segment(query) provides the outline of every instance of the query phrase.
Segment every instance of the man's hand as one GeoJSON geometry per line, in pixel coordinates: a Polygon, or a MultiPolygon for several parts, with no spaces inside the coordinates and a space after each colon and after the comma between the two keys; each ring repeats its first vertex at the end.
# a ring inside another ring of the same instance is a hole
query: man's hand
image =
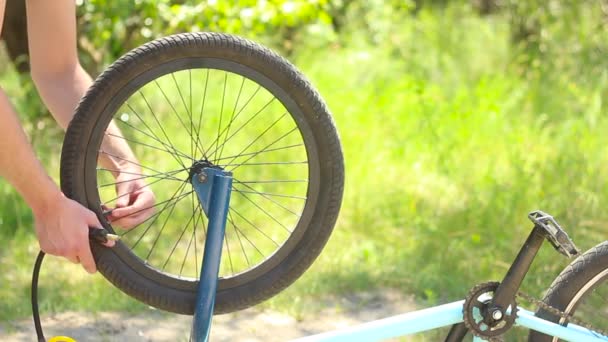
{"type": "Polygon", "coordinates": [[[142,223],[154,214],[155,210],[153,206],[155,203],[155,198],[154,194],[150,188],[145,182],[141,177],[137,175],[140,171],[138,170],[130,170],[130,172],[120,173],[116,178],[116,192],[119,197],[116,201],[116,206],[111,212],[109,219],[113,225],[126,229],[132,228],[142,223]]]}
{"type": "MultiPolygon", "coordinates": [[[[35,226],[41,250],[48,254],[64,257],[75,263],[80,263],[88,273],[96,273],[96,266],[90,249],[89,240],[89,227],[98,228],[102,226],[94,213],[76,202],[66,197],[60,193],[56,198],[46,201],[46,205],[41,209],[34,209],[34,214],[36,223],[35,226]]],[[[108,241],[105,245],[109,247],[115,246],[113,241],[108,241]]]]}

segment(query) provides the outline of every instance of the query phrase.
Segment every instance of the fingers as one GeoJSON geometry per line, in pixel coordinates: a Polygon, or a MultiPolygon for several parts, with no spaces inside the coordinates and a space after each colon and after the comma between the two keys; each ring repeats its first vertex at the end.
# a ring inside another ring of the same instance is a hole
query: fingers
{"type": "Polygon", "coordinates": [[[132,228],[140,224],[145,221],[153,215],[155,211],[153,207],[155,200],[154,194],[146,184],[140,180],[134,180],[127,182],[122,182],[116,187],[116,191],[119,197],[117,198],[115,207],[109,215],[108,218],[114,225],[126,229],[132,228]]]}
{"type": "MultiPolygon", "coordinates": [[[[89,235],[90,231],[89,227],[98,228],[103,227],[95,213],[82,206],[82,205],[68,198],[62,197],[59,201],[53,203],[54,207],[35,217],[36,221],[35,227],[41,249],[48,254],[63,257],[74,263],[80,263],[87,272],[92,273],[96,273],[96,265],[91,251],[89,235]]],[[[109,248],[115,245],[114,241],[110,240],[103,244],[109,248]]]]}
{"type": "Polygon", "coordinates": [[[83,267],[87,272],[92,274],[96,272],[96,266],[92,254],[88,237],[89,233],[89,226],[98,227],[102,227],[94,213],[89,211],[86,216],[86,226],[82,229],[78,229],[77,234],[78,237],[76,251],[76,256],[83,267]]]}
{"type": "Polygon", "coordinates": [[[153,207],[155,200],[153,193],[149,191],[143,191],[135,195],[135,199],[133,203],[126,207],[118,207],[111,212],[110,219],[114,225],[127,229],[135,227],[143,222],[153,215],[155,211],[153,207]]]}
{"type": "Polygon", "coordinates": [[[96,272],[96,265],[91,252],[89,244],[87,242],[86,247],[82,245],[78,252],[78,257],[83,267],[87,272],[92,274],[96,272]]]}
{"type": "Polygon", "coordinates": [[[131,199],[132,194],[128,193],[119,193],[118,196],[119,196],[116,201],[116,207],[119,208],[126,207],[128,206],[131,199]]]}
{"type": "Polygon", "coordinates": [[[70,239],[66,239],[59,244],[55,243],[53,239],[45,238],[45,245],[41,244],[41,250],[48,254],[65,258],[66,259],[75,264],[82,264],[86,271],[90,273],[95,273],[96,269],[93,259],[89,244],[88,235],[88,226],[82,228],[85,229],[77,229],[70,239]]]}
{"type": "Polygon", "coordinates": [[[113,223],[117,223],[120,218],[126,218],[135,214],[140,214],[136,212],[143,209],[144,208],[141,208],[137,200],[133,205],[124,207],[118,207],[112,210],[110,214],[110,219],[113,223]]]}
{"type": "Polygon", "coordinates": [[[135,227],[145,221],[155,213],[154,209],[150,208],[149,209],[143,210],[133,215],[127,214],[123,215],[123,213],[119,212],[115,214],[113,212],[112,224],[116,226],[120,227],[124,229],[130,229],[135,227]]]}
{"type": "Polygon", "coordinates": [[[91,211],[89,211],[87,217],[86,216],[87,223],[89,226],[90,227],[99,228],[103,227],[102,226],[96,215],[91,211]]]}

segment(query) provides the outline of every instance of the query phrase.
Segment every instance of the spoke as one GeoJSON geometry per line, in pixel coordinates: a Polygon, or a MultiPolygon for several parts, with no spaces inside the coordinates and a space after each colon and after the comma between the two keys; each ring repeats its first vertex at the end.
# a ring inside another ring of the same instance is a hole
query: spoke
{"type": "Polygon", "coordinates": [[[262,257],[264,257],[264,254],[258,249],[256,245],[251,242],[247,237],[236,225],[230,214],[229,219],[230,223],[231,223],[236,230],[236,231],[240,232],[241,235],[262,257]]]}
{"type": "MultiPolygon", "coordinates": [[[[236,166],[229,171],[233,171],[236,169],[241,165],[246,165],[247,162],[256,156],[260,153],[273,145],[287,136],[293,132],[298,128],[294,127],[291,131],[289,131],[281,136],[277,139],[266,146],[258,153],[250,156],[238,166],[236,166]]],[[[230,161],[230,163],[234,161],[234,159],[230,161]]]]}
{"type": "Polygon", "coordinates": [[[258,227],[242,215],[237,211],[235,209],[231,208],[232,211],[255,229],[261,234],[265,237],[271,241],[275,244],[275,246],[279,247],[280,245],[265,233],[258,227]]]}
{"type": "Polygon", "coordinates": [[[293,232],[290,230],[286,227],[274,217],[252,200],[246,195],[242,192],[236,192],[238,193],[250,202],[256,207],[278,224],[289,233],[291,234],[293,232]]]}
{"type": "Polygon", "coordinates": [[[148,178],[159,178],[169,180],[174,180],[178,181],[183,182],[183,180],[172,176],[185,170],[179,170],[173,171],[166,173],[162,173],[151,175],[147,175],[137,178],[130,179],[128,180],[111,183],[101,184],[103,185],[98,185],[98,188],[100,188],[126,183],[137,180],[140,180],[148,178]],[[168,175],[164,177],[159,177],[162,175],[168,175]]]}
{"type": "MultiPolygon", "coordinates": [[[[143,93],[139,90],[138,92],[144,100],[145,103],[148,108],[152,114],[154,118],[155,121],[161,130],[167,141],[172,149],[173,150],[177,153],[178,151],[171,142],[166,132],[154,112],[151,105],[150,104],[143,93]]],[[[179,150],[180,154],[184,154],[184,153],[180,151],[179,150]]]]}
{"type": "MultiPolygon", "coordinates": [[[[148,261],[155,247],[159,240],[161,235],[165,228],[168,221],[176,206],[177,202],[173,205],[165,219],[163,224],[154,241],[152,246],[149,251],[145,259],[145,262],[148,263],[148,261]]],[[[188,195],[184,196],[187,197],[187,196],[188,195]]]]}
{"type": "MultiPolygon", "coordinates": [[[[189,110],[180,88],[174,75],[174,73],[171,73],[173,80],[178,91],[179,96],[186,111],[190,120],[190,129],[189,131],[187,130],[190,135],[191,139],[190,140],[191,146],[192,152],[191,150],[192,155],[194,155],[194,151],[192,148],[192,144],[195,140],[193,135],[194,131],[193,127],[192,116],[191,110],[189,110]]],[[[190,95],[191,93],[191,80],[190,82],[190,95]]],[[[201,147],[197,145],[195,146],[201,149],[201,147]]],[[[165,95],[164,93],[163,91],[163,95],[165,95]]],[[[177,111],[176,114],[177,116],[177,111]]]]}
{"type": "MultiPolygon", "coordinates": [[[[227,82],[227,77],[228,75],[226,71],[225,73],[224,82],[222,98],[220,112],[220,117],[218,125],[217,133],[217,137],[215,140],[216,143],[219,143],[219,139],[221,138],[220,130],[222,125],[222,120],[224,107],[226,90],[227,82]]],[[[216,153],[218,149],[217,146],[213,153],[213,157],[215,160],[216,153]]]]}
{"type": "MultiPolygon", "coordinates": [[[[166,208],[166,207],[160,211],[156,212],[152,215],[143,221],[138,225],[137,226],[125,231],[121,235],[121,236],[125,236],[131,232],[136,230],[138,228],[144,223],[163,213],[166,208]]],[[[173,198],[169,200],[158,203],[158,205],[160,205],[174,200],[178,200],[182,198],[181,197],[177,199],[173,198]]],[[[132,213],[123,217],[127,217],[132,215],[136,213],[132,213]]],[[[151,207],[146,209],[146,210],[151,208],[153,207],[151,207]]]]}
{"type": "MultiPolygon", "coordinates": [[[[189,83],[189,100],[190,106],[188,110],[189,117],[190,121],[190,132],[194,133],[194,126],[192,114],[192,84],[191,71],[192,70],[188,69],[189,83]]],[[[193,147],[194,142],[192,138],[190,141],[190,152],[194,157],[195,153],[194,146],[193,147]]],[[[198,136],[197,139],[198,141],[198,136]]]]}
{"type": "MultiPolygon", "coordinates": [[[[124,158],[114,154],[101,150],[98,151],[98,152],[124,161],[137,166],[141,167],[141,168],[159,173],[163,173],[157,170],[140,164],[124,158]]],[[[180,180],[176,178],[174,178],[177,180],[180,180]]]]}
{"type": "MultiPolygon", "coordinates": [[[[300,216],[301,215],[294,212],[288,208],[284,206],[283,205],[272,198],[265,195],[261,194],[262,196],[263,197],[271,202],[276,205],[290,213],[299,218],[300,216]]],[[[249,189],[253,191],[257,191],[254,188],[247,184],[242,184],[242,185],[249,189]]],[[[233,181],[237,183],[241,184],[241,183],[237,180],[233,178],[233,181]]]]}
{"type": "MultiPolygon", "coordinates": [[[[198,259],[197,244],[196,237],[194,241],[195,253],[195,266],[196,278],[198,278],[198,269],[199,271],[198,264],[198,259]]],[[[202,211],[199,211],[199,215],[200,221],[198,222],[202,222],[204,232],[204,236],[206,240],[207,232],[205,222],[202,215],[202,211]]]]}
{"type": "MultiPolygon", "coordinates": [[[[206,239],[207,233],[207,229],[204,219],[202,222],[203,228],[203,232],[206,239]]],[[[201,215],[201,220],[202,218],[202,213],[201,215]]]]}
{"type": "Polygon", "coordinates": [[[216,161],[220,159],[223,152],[226,141],[227,138],[230,131],[231,126],[234,119],[233,119],[235,115],[243,88],[245,80],[244,76],[243,78],[242,76],[242,81],[240,87],[237,97],[227,128],[224,141],[221,146],[220,153],[219,151],[218,158],[214,161],[218,162],[216,161]]]}
{"type": "MultiPolygon", "coordinates": [[[[166,94],[162,89],[159,84],[155,79],[154,82],[155,83],[165,99],[170,106],[172,108],[173,112],[178,119],[182,126],[186,131],[189,135],[192,140],[194,138],[192,134],[192,133],[194,133],[189,131],[187,126],[184,123],[181,117],[166,94]]],[[[178,91],[181,97],[181,91],[179,91],[179,87],[178,86],[178,91]]]]}
{"type": "MultiPolygon", "coordinates": [[[[122,194],[121,194],[114,198],[105,202],[101,204],[104,205],[105,205],[115,200],[134,193],[135,192],[142,189],[159,182],[164,179],[162,178],[160,178],[153,181],[148,184],[143,185],[129,192],[122,194]]],[[[186,182],[183,183],[186,184],[186,182]]]]}
{"type": "Polygon", "coordinates": [[[277,194],[260,192],[256,191],[250,191],[240,190],[233,187],[233,190],[243,194],[247,193],[249,194],[253,194],[265,196],[269,196],[287,198],[303,200],[304,200],[308,199],[306,197],[296,196],[277,194]]]}
{"type": "MultiPolygon", "coordinates": [[[[169,202],[171,201],[175,201],[176,202],[182,199],[193,192],[195,191],[191,191],[186,193],[181,194],[176,198],[172,198],[172,199],[161,202],[158,203],[152,206],[142,209],[139,210],[128,215],[121,217],[122,218],[131,216],[141,212],[155,207],[169,202]]],[[[127,231],[128,233],[129,232],[135,229],[131,229],[127,231]]],[[[164,210],[165,206],[164,208],[160,211],[164,210]]],[[[125,234],[122,235],[126,235],[126,233],[125,234]]]]}
{"type": "MultiPolygon", "coordinates": [[[[166,266],[177,247],[188,227],[195,217],[196,215],[193,210],[193,214],[187,222],[178,239],[174,245],[170,253],[162,267],[163,272],[164,271],[166,266]]],[[[200,208],[200,202],[197,206],[197,208],[200,208]]]]}
{"type": "Polygon", "coordinates": [[[225,244],[228,257],[229,265],[230,263],[231,274],[234,274],[234,268],[231,256],[231,253],[228,241],[228,235],[226,230],[224,236],[225,234],[224,242],[225,244]]]}
{"type": "MultiPolygon", "coordinates": [[[[254,92],[245,103],[241,108],[234,116],[230,123],[230,125],[235,121],[255,96],[261,88],[260,84],[258,86],[254,92]]],[[[223,147],[227,140],[231,138],[254,118],[260,113],[269,105],[274,101],[274,98],[273,98],[265,105],[252,117],[243,125],[229,137],[228,138],[224,140],[224,143],[219,147],[223,147]]],[[[219,138],[219,135],[214,142],[209,146],[209,149],[216,143],[219,138]]],[[[219,134],[222,135],[226,131],[227,127],[219,134]]]]}
{"type": "MultiPolygon", "coordinates": [[[[288,114],[284,113],[268,127],[257,137],[248,144],[239,154],[239,155],[243,153],[247,150],[256,142],[261,138],[273,127],[284,117],[288,114]]],[[[270,147],[273,144],[284,137],[286,135],[282,135],[279,139],[274,141],[272,144],[265,147],[266,148],[270,147]]],[[[244,161],[246,162],[251,159],[255,157],[257,154],[255,154],[250,156],[244,161]]],[[[234,158],[227,163],[230,164],[236,159],[236,157],[234,158]]],[[[288,132],[287,134],[291,133],[292,132],[288,132]]],[[[264,150],[263,148],[262,151],[264,150]]]]}
{"type": "MultiPolygon", "coordinates": [[[[120,170],[116,169],[111,169],[99,167],[95,170],[99,171],[103,171],[121,173],[133,175],[142,176],[147,176],[141,173],[136,173],[125,171],[120,170]]],[[[189,169],[187,168],[183,168],[185,169],[181,169],[175,170],[176,171],[183,171],[189,169]]],[[[174,171],[170,171],[166,173],[164,174],[168,174],[174,171]]]]}
{"type": "Polygon", "coordinates": [[[251,184],[270,183],[308,183],[308,180],[269,180],[265,181],[241,181],[238,183],[245,184],[251,184]]]}
{"type": "Polygon", "coordinates": [[[233,225],[235,232],[235,233],[239,242],[240,247],[243,252],[248,267],[251,267],[251,265],[248,258],[241,239],[239,234],[239,230],[238,229],[234,223],[231,212],[229,210],[228,214],[230,223],[233,225]]]}
{"type": "Polygon", "coordinates": [[[190,117],[192,123],[192,78],[191,69],[188,69],[189,77],[189,95],[190,104],[189,109],[190,107],[190,112],[191,116],[190,117]]]}
{"type": "MultiPolygon", "coordinates": [[[[184,194],[182,193],[185,187],[185,182],[175,191],[171,199],[157,204],[155,206],[159,205],[164,203],[165,204],[161,211],[163,212],[170,206],[175,207],[179,201],[190,193],[184,194]]],[[[145,235],[160,216],[161,215],[157,215],[147,227],[137,240],[130,248],[132,251],[142,239],[144,235],[145,235]]]]}
{"type": "MultiPolygon", "coordinates": [[[[188,245],[180,270],[179,277],[181,278],[183,271],[190,249],[193,240],[195,240],[196,232],[196,228],[200,215],[195,215],[192,234],[189,241],[188,245]]],[[[197,266],[196,264],[196,272],[198,272],[197,266]]],[[[196,273],[197,279],[198,277],[198,273],[196,273]]],[[[196,261],[196,256],[195,259],[196,261]]]]}
{"type": "Polygon", "coordinates": [[[257,155],[263,153],[267,153],[276,151],[281,150],[304,146],[304,144],[297,144],[293,145],[270,149],[266,149],[262,151],[259,151],[242,154],[237,155],[233,156],[224,157],[217,159],[217,162],[222,161],[220,160],[230,159],[247,156],[253,155],[257,155]]]}
{"type": "MultiPolygon", "coordinates": [[[[196,138],[197,136],[197,143],[201,143],[202,146],[203,144],[200,140],[200,134],[202,123],[203,114],[207,91],[208,86],[209,74],[209,69],[206,70],[205,86],[203,94],[203,98],[199,115],[199,118],[197,132],[196,138]]],[[[209,160],[207,159],[209,159],[203,150],[203,153],[202,158],[209,160]]]]}
{"type": "Polygon", "coordinates": [[[288,162],[269,162],[249,163],[245,162],[241,163],[225,164],[218,164],[216,165],[224,167],[229,166],[234,166],[236,167],[229,171],[233,171],[235,169],[240,166],[252,166],[273,165],[299,165],[308,164],[308,161],[292,161],[288,162]]]}
{"type": "MultiPolygon", "coordinates": [[[[269,101],[259,110],[242,125],[231,134],[224,142],[222,146],[225,144],[231,139],[242,129],[246,126],[255,118],[267,108],[275,99],[274,97],[269,101]]],[[[211,149],[216,142],[219,137],[216,137],[216,140],[210,145],[208,150],[207,151],[211,149]]],[[[218,149],[216,148],[215,150],[208,154],[210,155],[214,153],[218,149]]],[[[236,115],[235,118],[236,120],[236,115]]]]}
{"type": "MultiPolygon", "coordinates": [[[[186,167],[181,159],[177,158],[176,154],[190,158],[185,154],[181,152],[177,151],[171,146],[166,144],[162,141],[157,139],[149,134],[138,128],[125,121],[118,120],[118,121],[134,130],[160,143],[167,148],[170,148],[174,150],[174,152],[167,150],[167,152],[171,154],[180,165],[186,167]]],[[[122,138],[124,139],[128,141],[126,138],[122,138]]]]}
{"type": "MultiPolygon", "coordinates": [[[[141,133],[155,140],[164,145],[165,145],[165,143],[159,140],[158,140],[151,136],[147,133],[126,122],[127,121],[118,121],[136,131],[141,133]]],[[[170,148],[175,152],[171,154],[177,162],[183,167],[185,167],[185,165],[181,159],[176,156],[176,154],[183,155],[185,154],[181,152],[176,150],[171,144],[167,147],[170,148]]]]}
{"type": "MultiPolygon", "coordinates": [[[[131,139],[125,138],[121,136],[109,133],[106,132],[105,135],[123,139],[124,140],[132,143],[137,144],[168,153],[175,157],[173,153],[178,153],[181,157],[185,157],[193,161],[195,160],[191,157],[185,154],[180,154],[180,152],[178,151],[172,152],[168,150],[160,148],[159,147],[148,144],[131,139]]],[[[182,164],[183,165],[184,164],[180,162],[180,164],[182,164]]]]}
{"type": "MultiPolygon", "coordinates": [[[[191,245],[195,235],[195,229],[193,229],[193,231],[189,240],[188,246],[185,253],[182,263],[178,277],[181,278],[183,273],[183,271],[191,245]]],[[[195,224],[196,226],[196,221],[195,224]]]]}
{"type": "MultiPolygon", "coordinates": [[[[141,91],[138,91],[144,99],[150,111],[154,118],[164,135],[167,140],[168,146],[174,153],[174,157],[184,168],[185,166],[181,160],[175,156],[178,152],[167,135],[154,112],[141,91]]],[[[131,107],[129,103],[126,103],[128,107],[136,116],[143,125],[152,133],[153,137],[152,137],[147,134],[146,135],[159,142],[163,145],[167,147],[165,143],[160,139],[148,125],[141,117],[135,109],[131,107]]],[[[140,133],[145,134],[142,130],[140,130],[129,124],[125,121],[119,120],[128,126],[136,130],[142,132],[140,133]]]]}

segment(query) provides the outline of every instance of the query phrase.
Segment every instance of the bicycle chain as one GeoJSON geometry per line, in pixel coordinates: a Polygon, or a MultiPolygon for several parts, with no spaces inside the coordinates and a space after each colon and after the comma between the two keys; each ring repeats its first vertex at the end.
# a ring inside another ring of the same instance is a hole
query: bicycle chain
{"type": "Polygon", "coordinates": [[[517,296],[532,303],[542,309],[550,313],[575,324],[585,328],[593,332],[598,333],[605,336],[608,336],[608,332],[594,327],[592,325],[585,322],[572,316],[571,314],[564,312],[545,303],[544,302],[522,292],[518,292],[517,296]]]}
{"type": "MultiPolygon", "coordinates": [[[[571,314],[562,311],[547,304],[542,301],[522,292],[518,292],[515,296],[528,301],[540,308],[563,319],[585,328],[593,332],[606,336],[608,336],[608,332],[594,327],[590,324],[576,318],[571,314]]],[[[478,333],[466,319],[467,315],[464,315],[465,319],[464,321],[465,325],[473,335],[484,338],[488,341],[493,342],[504,342],[503,336],[488,337],[483,335],[483,333],[478,333]]],[[[487,285],[491,283],[482,283],[474,287],[470,293],[474,292],[475,288],[476,289],[487,285]]],[[[465,303],[470,300],[469,295],[465,299],[465,303]]]]}

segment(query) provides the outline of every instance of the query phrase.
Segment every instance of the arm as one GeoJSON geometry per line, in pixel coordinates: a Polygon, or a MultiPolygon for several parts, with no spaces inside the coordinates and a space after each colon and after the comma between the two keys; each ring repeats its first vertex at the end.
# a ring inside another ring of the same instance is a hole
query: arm
{"type": "MultiPolygon", "coordinates": [[[[74,0],[26,0],[27,18],[32,76],[42,99],[58,123],[65,129],[72,118],[74,109],[92,82],[91,78],[80,65],[77,52],[75,5],[74,0]]],[[[115,123],[111,122],[107,130],[108,134],[102,144],[102,150],[107,153],[100,153],[100,163],[106,168],[120,171],[113,173],[116,180],[116,192],[119,197],[116,201],[114,209],[108,219],[116,226],[132,228],[149,218],[154,212],[153,206],[155,201],[154,195],[143,179],[133,174],[142,173],[139,163],[115,123]]]]}
{"type": "Polygon", "coordinates": [[[41,249],[47,253],[65,257],[75,263],[80,262],[88,272],[95,273],[96,267],[89,247],[88,232],[89,227],[102,227],[95,214],[77,203],[65,197],[57,186],[45,172],[35,155],[18,121],[17,116],[4,93],[0,91],[0,125],[3,129],[0,139],[0,175],[6,178],[17,190],[32,209],[36,223],[36,233],[38,237],[41,249]]]}

